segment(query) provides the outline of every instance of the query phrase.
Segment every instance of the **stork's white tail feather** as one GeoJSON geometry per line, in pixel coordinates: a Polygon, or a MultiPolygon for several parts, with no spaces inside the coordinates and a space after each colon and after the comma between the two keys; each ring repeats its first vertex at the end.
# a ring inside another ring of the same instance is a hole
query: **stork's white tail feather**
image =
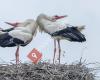
{"type": "Polygon", "coordinates": [[[83,26],[77,26],[77,28],[80,32],[81,31],[85,29],[85,25],[81,25],[83,26]]]}

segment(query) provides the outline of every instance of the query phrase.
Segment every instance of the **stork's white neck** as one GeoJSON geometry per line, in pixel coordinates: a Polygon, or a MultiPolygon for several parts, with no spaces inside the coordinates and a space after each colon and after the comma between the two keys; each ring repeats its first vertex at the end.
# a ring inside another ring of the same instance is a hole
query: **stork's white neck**
{"type": "Polygon", "coordinates": [[[48,29],[48,25],[50,25],[54,24],[54,20],[53,22],[50,17],[48,17],[45,15],[39,15],[37,18],[37,23],[39,26],[40,31],[45,31],[45,32],[50,34],[50,31],[48,29]]]}

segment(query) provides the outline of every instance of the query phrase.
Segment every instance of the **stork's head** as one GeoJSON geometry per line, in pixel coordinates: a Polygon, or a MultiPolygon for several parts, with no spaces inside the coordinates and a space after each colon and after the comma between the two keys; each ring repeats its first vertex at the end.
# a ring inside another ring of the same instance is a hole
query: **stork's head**
{"type": "Polygon", "coordinates": [[[37,18],[37,20],[45,19],[50,21],[55,22],[57,20],[67,17],[67,15],[60,16],[60,15],[48,16],[44,14],[40,14],[37,18]]]}
{"type": "Polygon", "coordinates": [[[28,19],[23,22],[17,22],[13,23],[9,22],[5,22],[5,23],[14,27],[25,27],[30,24],[33,23],[34,23],[36,22],[32,19],[28,19]]]}
{"type": "Polygon", "coordinates": [[[20,23],[18,22],[13,23],[7,22],[5,22],[5,23],[14,27],[18,27],[20,23]]]}

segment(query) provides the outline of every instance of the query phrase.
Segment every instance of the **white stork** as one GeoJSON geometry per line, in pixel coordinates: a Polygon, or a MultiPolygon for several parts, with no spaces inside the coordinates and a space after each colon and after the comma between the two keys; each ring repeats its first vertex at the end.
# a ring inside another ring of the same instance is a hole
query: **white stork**
{"type": "Polygon", "coordinates": [[[5,30],[1,30],[0,33],[0,46],[3,47],[12,47],[17,46],[17,49],[15,54],[16,58],[16,64],[20,63],[19,62],[19,46],[25,46],[30,43],[32,39],[36,32],[37,26],[38,26],[36,22],[32,19],[29,19],[25,21],[20,23],[13,23],[5,22],[8,24],[14,26],[14,28],[7,29],[5,30]]]}
{"type": "Polygon", "coordinates": [[[81,27],[68,25],[64,26],[66,25],[63,26],[57,23],[56,20],[66,17],[67,16],[56,16],[58,15],[54,16],[51,16],[51,17],[44,14],[40,14],[37,18],[37,23],[39,26],[40,31],[43,31],[51,35],[54,39],[54,51],[53,64],[54,62],[56,50],[56,40],[58,42],[59,54],[59,60],[58,58],[60,64],[60,58],[61,52],[60,41],[61,39],[65,39],[73,42],[82,42],[86,41],[85,37],[81,32],[82,29],[83,31],[84,27],[85,26],[79,26],[81,27]]]}

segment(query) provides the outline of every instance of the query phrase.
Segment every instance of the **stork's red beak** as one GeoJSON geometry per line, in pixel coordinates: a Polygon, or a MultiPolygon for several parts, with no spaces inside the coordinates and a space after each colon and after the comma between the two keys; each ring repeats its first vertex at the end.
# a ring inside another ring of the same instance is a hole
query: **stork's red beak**
{"type": "Polygon", "coordinates": [[[17,27],[18,26],[19,22],[14,23],[6,22],[5,23],[14,27],[17,27]]]}
{"type": "Polygon", "coordinates": [[[67,17],[67,15],[61,16],[56,15],[52,17],[55,17],[53,18],[57,20],[60,19],[67,17]]]}

